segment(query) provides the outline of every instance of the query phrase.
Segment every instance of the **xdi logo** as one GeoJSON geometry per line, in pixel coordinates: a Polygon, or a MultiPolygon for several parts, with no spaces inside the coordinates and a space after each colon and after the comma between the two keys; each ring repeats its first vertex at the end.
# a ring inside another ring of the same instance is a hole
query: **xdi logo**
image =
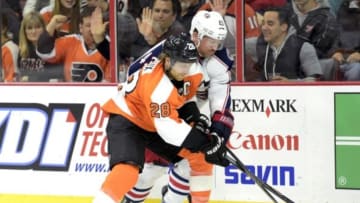
{"type": "Polygon", "coordinates": [[[23,169],[46,170],[68,171],[74,144],[79,128],[84,109],[84,104],[49,104],[48,106],[33,103],[27,104],[0,103],[0,168],[7,169],[23,169]]]}

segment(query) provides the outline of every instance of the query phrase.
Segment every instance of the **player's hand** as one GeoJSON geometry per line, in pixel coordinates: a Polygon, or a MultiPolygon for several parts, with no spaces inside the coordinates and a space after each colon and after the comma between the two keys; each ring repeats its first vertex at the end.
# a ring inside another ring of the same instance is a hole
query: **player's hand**
{"type": "Polygon", "coordinates": [[[212,133],[208,136],[210,136],[210,143],[206,144],[202,150],[204,152],[205,156],[205,160],[210,163],[225,167],[229,165],[229,161],[225,158],[226,152],[226,147],[224,141],[225,140],[215,133],[212,133]]]}
{"type": "Polygon", "coordinates": [[[209,134],[209,119],[206,115],[202,114],[201,113],[198,119],[199,120],[194,123],[194,128],[195,128],[200,131],[204,134],[206,135],[209,134]]]}
{"type": "Polygon", "coordinates": [[[224,139],[226,143],[230,136],[231,135],[234,124],[234,120],[233,116],[230,111],[227,110],[223,112],[219,111],[215,111],[212,117],[211,122],[210,132],[214,132],[221,137],[224,138],[224,139]]]}

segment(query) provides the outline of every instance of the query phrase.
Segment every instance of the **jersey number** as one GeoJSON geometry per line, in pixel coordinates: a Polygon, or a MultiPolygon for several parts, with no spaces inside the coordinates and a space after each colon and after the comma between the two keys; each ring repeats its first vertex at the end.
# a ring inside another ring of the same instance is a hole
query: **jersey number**
{"type": "Polygon", "coordinates": [[[152,103],[150,104],[151,112],[151,116],[156,118],[165,117],[169,117],[170,113],[171,109],[170,111],[170,104],[168,103],[163,103],[159,105],[158,103],[152,103]]]}

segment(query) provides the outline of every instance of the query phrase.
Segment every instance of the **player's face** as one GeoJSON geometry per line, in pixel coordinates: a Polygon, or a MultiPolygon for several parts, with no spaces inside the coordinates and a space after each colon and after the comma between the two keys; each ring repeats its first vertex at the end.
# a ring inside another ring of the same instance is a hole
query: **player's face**
{"type": "Polygon", "coordinates": [[[187,63],[176,61],[174,64],[171,68],[169,72],[170,73],[170,77],[176,80],[176,81],[180,81],[184,80],[185,76],[189,73],[190,67],[195,63],[187,63]]]}
{"type": "Polygon", "coordinates": [[[222,41],[220,40],[213,39],[209,37],[205,36],[200,40],[200,42],[198,46],[198,51],[200,55],[200,56],[205,57],[209,57],[215,54],[216,50],[221,46],[222,41]]]}

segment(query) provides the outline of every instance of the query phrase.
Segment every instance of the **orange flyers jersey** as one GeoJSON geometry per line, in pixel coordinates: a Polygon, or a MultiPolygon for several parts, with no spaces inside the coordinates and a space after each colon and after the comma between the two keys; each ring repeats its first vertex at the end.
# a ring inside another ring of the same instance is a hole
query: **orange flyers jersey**
{"type": "Polygon", "coordinates": [[[245,3],[245,38],[256,37],[258,37],[260,34],[260,29],[258,23],[257,16],[255,11],[249,4],[245,3]]]}
{"type": "MultiPolygon", "coordinates": [[[[40,10],[40,13],[46,25],[50,23],[52,16],[53,18],[53,11],[52,13],[53,7],[54,6],[47,6],[40,10]]],[[[68,33],[70,32],[70,21],[68,21],[62,25],[60,29],[61,32],[68,33]]]]}
{"type": "Polygon", "coordinates": [[[111,76],[110,63],[96,50],[98,49],[90,50],[86,49],[84,40],[82,36],[77,34],[71,34],[56,39],[55,44],[53,50],[49,53],[37,53],[42,59],[48,62],[53,63],[64,63],[64,77],[66,82],[94,82],[111,81],[111,76]]]}
{"type": "Polygon", "coordinates": [[[203,75],[199,64],[194,64],[191,68],[190,72],[184,80],[183,87],[178,89],[172,83],[163,69],[163,64],[155,59],[145,65],[140,69],[129,76],[127,82],[123,85],[124,94],[120,94],[116,97],[109,100],[103,106],[104,112],[122,115],[141,128],[148,131],[156,132],[167,142],[176,146],[180,146],[188,134],[191,130],[191,126],[177,116],[179,116],[177,110],[189,100],[196,97],[196,91],[202,80],[203,75]]]}
{"type": "Polygon", "coordinates": [[[18,46],[12,41],[10,40],[8,41],[2,45],[2,51],[1,49],[2,57],[2,69],[3,81],[5,82],[9,82],[16,81],[16,77],[19,72],[18,70],[18,66],[17,62],[18,62],[19,49],[18,46]]]}

